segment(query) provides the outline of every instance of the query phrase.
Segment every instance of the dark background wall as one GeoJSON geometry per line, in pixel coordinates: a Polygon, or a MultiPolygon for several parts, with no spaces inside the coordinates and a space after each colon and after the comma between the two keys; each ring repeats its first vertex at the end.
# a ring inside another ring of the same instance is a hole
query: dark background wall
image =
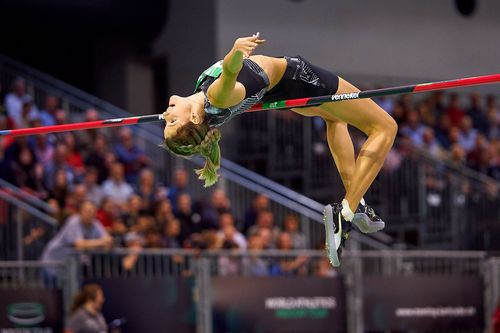
{"type": "Polygon", "coordinates": [[[42,0],[1,0],[0,5],[0,29],[2,36],[0,43],[0,52],[78,87],[137,114],[161,112],[170,93],[186,90],[188,82],[193,85],[199,72],[214,58],[214,34],[213,1],[190,2],[161,0],[42,0]]]}

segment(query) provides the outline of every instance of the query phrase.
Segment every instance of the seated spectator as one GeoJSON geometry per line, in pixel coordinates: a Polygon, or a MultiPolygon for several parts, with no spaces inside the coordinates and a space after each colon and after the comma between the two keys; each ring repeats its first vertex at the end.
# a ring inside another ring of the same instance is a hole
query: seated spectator
{"type": "Polygon", "coordinates": [[[444,160],[446,157],[446,153],[434,136],[434,131],[433,129],[428,127],[423,132],[422,142],[422,146],[420,148],[425,151],[431,155],[435,158],[440,160],[444,160]]]}
{"type": "Polygon", "coordinates": [[[126,226],[130,228],[136,224],[140,214],[144,212],[143,208],[143,198],[136,194],[134,194],[129,197],[128,202],[125,208],[121,213],[122,220],[126,226]]]}
{"type": "MultiPolygon", "coordinates": [[[[82,149],[86,151],[90,150],[94,144],[96,140],[102,133],[101,129],[89,129],[84,131],[79,131],[75,134],[77,134],[77,140],[82,149]]],[[[94,108],[90,108],[85,111],[84,121],[87,122],[97,121],[101,119],[98,111],[94,108]]]]}
{"type": "Polygon", "coordinates": [[[102,190],[104,195],[111,197],[121,210],[126,210],[126,205],[129,198],[133,193],[132,187],[125,181],[124,174],[124,168],[122,164],[118,162],[114,162],[111,166],[109,178],[102,184],[102,190]]]}
{"type": "Polygon", "coordinates": [[[104,317],[101,312],[102,307],[105,299],[102,288],[98,285],[94,284],[86,284],[76,296],[73,302],[70,316],[67,323],[65,332],[70,333],[97,333],[108,332],[108,328],[104,317]]]}
{"type": "Polygon", "coordinates": [[[44,172],[46,177],[46,189],[52,190],[54,183],[55,178],[56,180],[55,173],[59,170],[64,170],[68,184],[74,184],[74,174],[72,168],[68,165],[66,161],[68,154],[68,150],[66,144],[59,142],[56,146],[53,160],[46,164],[44,172]]]}
{"type": "Polygon", "coordinates": [[[135,268],[138,261],[145,242],[144,237],[139,234],[135,232],[130,232],[125,235],[125,240],[124,240],[126,248],[130,250],[130,253],[123,257],[122,262],[122,266],[126,272],[132,271],[135,268]]]}
{"type": "Polygon", "coordinates": [[[428,100],[424,100],[423,102],[418,103],[417,107],[417,111],[421,120],[421,121],[424,126],[433,128],[436,126],[437,122],[437,116],[430,107],[429,104],[430,104],[428,100]]]}
{"type": "Polygon", "coordinates": [[[414,146],[418,147],[422,147],[422,134],[426,127],[420,123],[420,117],[417,111],[412,110],[408,112],[406,124],[401,127],[400,131],[402,135],[410,138],[414,146]]]}
{"type": "Polygon", "coordinates": [[[178,195],[177,202],[177,211],[174,216],[181,221],[181,242],[184,242],[184,240],[188,239],[191,234],[201,232],[201,219],[199,214],[193,212],[192,205],[191,196],[185,193],[178,195]]]}
{"type": "Polygon", "coordinates": [[[257,219],[257,215],[262,211],[269,210],[270,208],[270,202],[268,197],[263,194],[258,194],[253,201],[251,208],[246,211],[245,216],[243,228],[243,232],[248,234],[248,229],[255,224],[257,219]]]}
{"type": "Polygon", "coordinates": [[[293,249],[303,249],[307,248],[307,239],[305,235],[299,230],[299,224],[300,226],[299,220],[297,216],[293,214],[289,214],[285,216],[283,225],[284,227],[284,231],[290,235],[293,249]]]}
{"type": "Polygon", "coordinates": [[[222,189],[218,188],[213,191],[211,197],[210,203],[208,203],[203,199],[199,201],[194,209],[200,214],[201,218],[202,229],[218,229],[218,221],[220,214],[225,213],[230,211],[230,202],[226,194],[222,189]]]}
{"type": "Polygon", "coordinates": [[[188,189],[189,179],[188,172],[184,169],[180,168],[175,170],[171,186],[168,188],[168,192],[167,196],[170,201],[172,205],[173,211],[176,212],[177,208],[177,198],[180,194],[184,193],[188,193],[188,189]]]}
{"type": "Polygon", "coordinates": [[[157,192],[157,185],[155,179],[154,171],[148,168],[143,168],[140,172],[137,185],[135,192],[138,195],[142,198],[142,205],[141,209],[148,211],[148,212],[153,213],[157,192]]]}
{"type": "Polygon", "coordinates": [[[20,151],[18,156],[13,160],[10,166],[13,174],[14,180],[14,185],[23,188],[29,188],[35,190],[37,186],[35,183],[36,179],[35,174],[36,159],[32,151],[29,147],[23,147],[20,151]]]}
{"type": "Polygon", "coordinates": [[[155,212],[154,217],[155,215],[156,224],[161,227],[165,225],[169,221],[174,218],[174,215],[170,201],[168,199],[164,198],[156,202],[155,207],[155,212]]]}
{"type": "Polygon", "coordinates": [[[498,109],[495,105],[490,105],[487,109],[486,114],[488,121],[489,127],[487,133],[487,137],[492,140],[496,139],[500,139],[500,112],[498,109]]]}
{"type": "Polygon", "coordinates": [[[248,242],[248,250],[252,253],[248,256],[242,259],[242,272],[244,276],[267,276],[269,272],[268,271],[268,265],[266,261],[260,257],[260,251],[264,249],[264,244],[259,234],[254,234],[249,237],[248,242]]]}
{"type": "Polygon", "coordinates": [[[327,257],[322,257],[318,259],[317,259],[315,263],[314,272],[314,276],[326,278],[329,278],[338,276],[338,272],[333,268],[329,261],[327,257]]]}
{"type": "Polygon", "coordinates": [[[114,150],[119,161],[124,165],[125,175],[125,179],[130,183],[135,184],[137,181],[137,179],[140,169],[149,164],[149,159],[142,150],[134,143],[134,139],[132,135],[132,130],[128,127],[121,127],[119,134],[119,142],[114,146],[114,150]]]}
{"type": "Polygon", "coordinates": [[[77,145],[75,136],[72,132],[64,133],[64,142],[66,145],[68,152],[66,158],[66,162],[72,169],[75,176],[75,179],[79,181],[83,180],[85,168],[84,166],[83,159],[80,153],[80,149],[77,145]]]}
{"type": "Polygon", "coordinates": [[[52,182],[54,184],[49,192],[49,198],[54,199],[58,202],[59,206],[64,209],[66,208],[66,201],[71,191],[71,185],[68,181],[67,174],[64,169],[59,169],[55,171],[52,182]]]}
{"type": "Polygon", "coordinates": [[[465,166],[466,156],[465,150],[457,143],[453,145],[452,144],[451,150],[450,161],[453,165],[457,167],[461,167],[465,166]]]}
{"type": "MultiPolygon", "coordinates": [[[[308,257],[304,256],[300,256],[296,257],[286,258],[281,259],[278,263],[271,265],[270,270],[270,275],[289,275],[304,274],[306,271],[304,265],[308,260],[308,257]]],[[[279,234],[277,245],[277,249],[285,251],[293,249],[293,245],[291,236],[287,232],[283,232],[279,234]]]]}
{"type": "Polygon", "coordinates": [[[92,146],[85,159],[85,165],[93,167],[98,171],[98,184],[102,184],[109,176],[109,170],[108,165],[106,161],[106,157],[108,152],[107,143],[107,138],[103,135],[98,135],[92,146]]]}
{"type": "Polygon", "coordinates": [[[437,126],[436,128],[435,126],[435,134],[436,138],[442,147],[446,149],[449,149],[450,145],[449,138],[448,139],[450,128],[451,130],[451,122],[449,116],[445,114],[444,114],[439,118],[439,122],[437,126]]]}
{"type": "Polygon", "coordinates": [[[470,100],[469,107],[466,113],[472,121],[473,127],[477,129],[481,134],[487,134],[488,127],[488,121],[486,115],[485,109],[481,107],[481,95],[478,93],[472,93],[470,96],[470,100]]]}
{"type": "Polygon", "coordinates": [[[451,123],[452,126],[460,126],[462,120],[465,115],[465,111],[460,107],[460,98],[458,94],[454,93],[453,93],[449,95],[449,102],[448,106],[446,110],[446,114],[449,116],[451,123]]]}
{"type": "Polygon", "coordinates": [[[59,99],[55,96],[50,94],[46,96],[45,101],[45,105],[44,109],[40,111],[40,116],[41,124],[44,126],[51,126],[55,125],[55,115],[60,106],[59,103],[59,99]]]}
{"type": "Polygon", "coordinates": [[[22,99],[22,109],[20,118],[16,120],[15,127],[18,128],[25,128],[30,127],[32,121],[38,119],[39,119],[39,113],[30,95],[25,95],[22,99]]]}
{"type": "Polygon", "coordinates": [[[145,234],[145,247],[148,248],[161,248],[163,244],[162,235],[160,231],[155,227],[151,227],[145,234]]]}
{"type": "Polygon", "coordinates": [[[279,228],[274,225],[274,214],[270,210],[266,210],[260,212],[257,217],[256,224],[248,229],[247,235],[250,235],[259,232],[260,229],[268,229],[271,233],[272,242],[274,243],[277,239],[280,232],[279,228]]]}
{"type": "Polygon", "coordinates": [[[86,199],[92,201],[96,206],[100,206],[104,196],[103,192],[101,188],[97,183],[98,179],[98,171],[93,167],[89,167],[85,170],[83,183],[87,190],[87,195],[86,199]]]}
{"type": "Polygon", "coordinates": [[[82,203],[86,201],[87,193],[87,189],[84,184],[77,184],[73,186],[73,187],[69,197],[67,198],[66,203],[67,207],[74,213],[78,213],[81,203],[82,203]]]}
{"type": "Polygon", "coordinates": [[[22,122],[23,97],[26,96],[26,83],[24,79],[19,77],[12,83],[12,92],[6,95],[4,103],[7,114],[13,123],[15,127],[18,127],[22,122]]]}
{"type": "Polygon", "coordinates": [[[162,240],[162,247],[167,248],[172,248],[176,249],[180,248],[180,242],[179,235],[180,237],[181,228],[180,221],[174,218],[169,220],[164,224],[162,240]]]}
{"type": "Polygon", "coordinates": [[[472,121],[470,117],[468,116],[464,116],[462,120],[461,127],[461,131],[459,135],[458,142],[466,152],[468,152],[472,150],[475,144],[476,138],[478,134],[478,132],[476,129],[472,128],[472,121]]]}
{"type": "MultiPolygon", "coordinates": [[[[52,240],[48,243],[43,252],[42,257],[42,261],[49,261],[64,260],[75,253],[75,250],[87,250],[112,246],[112,239],[95,217],[96,213],[95,205],[91,201],[86,201],[82,203],[79,213],[70,217],[52,240]]],[[[48,269],[46,273],[49,282],[53,283],[57,273],[52,269],[48,269]]]]}
{"type": "Polygon", "coordinates": [[[224,244],[224,248],[231,248],[247,249],[247,242],[243,234],[238,231],[235,226],[234,216],[230,212],[225,212],[220,215],[218,220],[218,224],[219,228],[218,235],[222,239],[224,244]]]}
{"type": "Polygon", "coordinates": [[[32,145],[37,160],[45,166],[49,164],[53,160],[54,156],[55,150],[53,146],[49,141],[47,135],[42,134],[34,137],[35,139],[33,146],[32,145]]]}
{"type": "Polygon", "coordinates": [[[97,212],[96,217],[104,228],[109,231],[112,227],[114,220],[119,216],[119,212],[118,208],[114,202],[113,198],[105,196],[101,202],[101,204],[97,212]]]}

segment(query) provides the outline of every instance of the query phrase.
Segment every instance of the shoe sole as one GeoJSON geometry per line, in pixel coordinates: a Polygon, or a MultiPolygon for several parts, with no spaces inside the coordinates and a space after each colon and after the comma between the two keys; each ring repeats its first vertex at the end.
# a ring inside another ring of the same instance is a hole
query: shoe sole
{"type": "Polygon", "coordinates": [[[323,218],[325,227],[326,237],[326,247],[327,255],[332,266],[337,267],[341,266],[340,259],[338,256],[337,250],[340,246],[341,241],[342,225],[340,220],[339,223],[339,231],[335,232],[334,216],[333,211],[333,207],[330,205],[325,205],[323,212],[323,218]]]}
{"type": "Polygon", "coordinates": [[[385,222],[381,221],[373,221],[364,213],[355,213],[353,218],[352,223],[356,225],[360,231],[366,234],[373,233],[377,232],[385,228],[385,222]]]}

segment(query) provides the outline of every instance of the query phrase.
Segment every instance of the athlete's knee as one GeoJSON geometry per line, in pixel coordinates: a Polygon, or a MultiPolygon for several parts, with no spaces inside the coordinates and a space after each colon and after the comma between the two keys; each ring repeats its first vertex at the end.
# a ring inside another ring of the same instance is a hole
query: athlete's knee
{"type": "Polygon", "coordinates": [[[395,120],[391,117],[389,117],[387,123],[387,133],[393,138],[395,138],[397,134],[398,130],[398,126],[395,120]]]}

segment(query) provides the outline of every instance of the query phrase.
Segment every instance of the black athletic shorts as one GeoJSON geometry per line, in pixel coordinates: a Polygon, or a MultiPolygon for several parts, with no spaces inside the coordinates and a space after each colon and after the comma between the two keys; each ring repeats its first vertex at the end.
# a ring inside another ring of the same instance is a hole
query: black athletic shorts
{"type": "Polygon", "coordinates": [[[264,103],[292,99],[321,96],[334,94],[338,91],[339,80],[338,76],[324,69],[310,63],[306,60],[299,56],[291,57],[284,56],[287,62],[287,68],[282,78],[275,87],[265,93],[264,97],[259,101],[264,103]]]}

